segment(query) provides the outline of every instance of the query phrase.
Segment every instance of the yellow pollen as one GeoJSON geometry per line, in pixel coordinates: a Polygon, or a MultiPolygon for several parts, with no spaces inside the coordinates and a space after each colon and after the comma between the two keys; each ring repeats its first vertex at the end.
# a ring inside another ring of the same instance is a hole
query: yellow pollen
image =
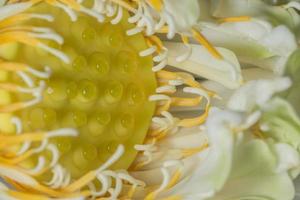
{"type": "Polygon", "coordinates": [[[239,16],[237,17],[231,17],[218,19],[218,20],[220,23],[231,22],[237,22],[250,21],[251,19],[251,17],[249,16],[239,16]]]}
{"type": "Polygon", "coordinates": [[[160,11],[161,11],[163,7],[163,3],[162,0],[147,0],[147,1],[155,10],[160,11]]]}
{"type": "Polygon", "coordinates": [[[173,196],[172,196],[161,199],[163,200],[182,200],[183,198],[181,196],[177,195],[173,196]]]}
{"type": "Polygon", "coordinates": [[[213,45],[209,43],[209,42],[200,32],[195,29],[193,29],[191,30],[194,37],[199,43],[205,47],[206,47],[206,48],[211,54],[212,55],[216,58],[219,59],[223,59],[222,55],[217,51],[213,45]]]}
{"type": "Polygon", "coordinates": [[[198,117],[193,118],[183,119],[178,123],[178,126],[183,127],[191,127],[203,124],[208,116],[209,111],[210,107],[210,105],[207,105],[205,110],[204,113],[205,114],[202,114],[198,117]]]}
{"type": "Polygon", "coordinates": [[[172,177],[166,189],[170,189],[171,188],[175,185],[177,184],[181,177],[182,173],[180,169],[176,171],[172,177]]]}
{"type": "Polygon", "coordinates": [[[182,153],[184,157],[189,157],[200,152],[201,152],[209,147],[209,145],[210,144],[206,143],[197,148],[188,149],[182,150],[182,153]]]}
{"type": "Polygon", "coordinates": [[[158,37],[154,35],[151,36],[150,37],[149,35],[148,40],[151,45],[149,46],[154,45],[157,47],[157,52],[159,53],[161,52],[163,48],[163,44],[159,37],[158,37]]]}
{"type": "Polygon", "coordinates": [[[130,5],[130,4],[125,1],[121,0],[108,0],[115,3],[118,5],[119,5],[124,8],[128,11],[135,13],[136,11],[136,9],[130,5]]]}
{"type": "Polygon", "coordinates": [[[189,38],[187,36],[181,35],[181,40],[182,40],[184,44],[189,44],[189,38]]]}
{"type": "MultiPolygon", "coordinates": [[[[167,188],[162,189],[165,190],[172,188],[177,182],[178,184],[179,178],[180,180],[181,174],[182,174],[181,169],[177,169],[179,170],[176,170],[174,174],[172,175],[171,179],[166,187],[167,188]]],[[[156,191],[155,191],[150,193],[146,196],[145,200],[155,200],[157,196],[160,193],[156,191]]]]}

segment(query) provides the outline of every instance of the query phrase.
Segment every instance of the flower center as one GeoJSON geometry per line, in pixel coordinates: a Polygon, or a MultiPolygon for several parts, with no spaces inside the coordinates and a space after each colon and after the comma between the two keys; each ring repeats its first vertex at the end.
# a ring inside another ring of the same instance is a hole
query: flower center
{"type": "MultiPolygon", "coordinates": [[[[11,71],[5,81],[26,87],[26,84],[31,87],[39,85],[44,82],[45,86],[41,94],[42,99],[33,105],[20,110],[12,114],[19,118],[24,132],[45,131],[63,128],[76,128],[79,132],[79,137],[61,137],[49,140],[56,145],[60,152],[60,162],[71,174],[72,178],[77,178],[98,167],[108,159],[115,151],[119,144],[123,144],[125,148],[125,153],[111,168],[116,169],[127,169],[133,161],[137,153],[134,149],[134,144],[142,144],[148,130],[154,112],[155,104],[148,101],[148,96],[155,92],[156,84],[155,76],[151,69],[153,64],[151,57],[140,57],[139,52],[147,48],[145,40],[141,33],[130,37],[125,34],[127,30],[134,27],[127,22],[128,14],[124,13],[120,23],[113,25],[109,22],[98,23],[96,19],[86,15],[78,15],[78,19],[72,22],[66,12],[57,8],[44,4],[39,4],[30,10],[31,13],[50,14],[56,18],[52,23],[41,19],[33,19],[22,25],[51,28],[56,31],[64,40],[63,44],[59,44],[59,38],[53,37],[54,41],[40,39],[48,46],[62,52],[69,58],[69,62],[65,62],[57,56],[38,48],[20,44],[12,51],[10,58],[11,62],[25,63],[37,72],[51,71],[51,75],[45,78],[26,75],[28,80],[19,74],[11,71]]],[[[16,93],[8,92],[12,100],[18,102],[27,102],[37,93],[20,92],[16,93]]],[[[38,158],[32,157],[27,164],[34,166],[38,158]]]]}

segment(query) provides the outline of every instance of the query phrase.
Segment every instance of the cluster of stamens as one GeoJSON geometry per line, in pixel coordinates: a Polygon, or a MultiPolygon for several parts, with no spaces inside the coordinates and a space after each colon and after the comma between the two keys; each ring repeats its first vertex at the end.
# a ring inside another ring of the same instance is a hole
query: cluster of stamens
{"type": "MultiPolygon", "coordinates": [[[[126,170],[138,170],[155,161],[152,156],[157,149],[157,144],[163,139],[176,132],[178,128],[198,126],[204,123],[210,108],[211,98],[219,97],[213,92],[203,87],[188,73],[166,71],[168,50],[154,33],[167,33],[170,39],[176,34],[173,17],[162,9],[162,1],[138,1],[130,2],[118,0],[106,1],[73,1],[45,1],[33,0],[22,3],[7,5],[11,11],[0,23],[0,45],[7,50],[4,54],[0,49],[0,87],[1,96],[0,117],[6,125],[1,126],[0,144],[3,163],[0,167],[6,174],[0,173],[12,185],[55,197],[97,197],[108,196],[115,200],[120,194],[124,183],[132,187],[125,196],[130,199],[137,187],[145,187],[144,183],[132,177],[126,170]],[[175,107],[193,107],[203,104],[203,112],[196,117],[182,118],[173,115],[170,110],[175,107]],[[159,18],[153,17],[149,11],[150,7],[160,13],[159,18]],[[183,95],[178,96],[179,90],[183,95]]],[[[163,183],[147,195],[146,199],[155,199],[157,194],[175,185],[180,178],[183,165],[179,160],[169,160],[162,165],[163,183]],[[171,167],[178,168],[173,175],[167,169],[171,167]]],[[[197,31],[192,28],[191,33],[197,41],[204,45],[215,58],[222,59],[221,54],[197,31]]],[[[209,147],[206,142],[201,147],[181,150],[182,159],[209,147]]],[[[188,59],[191,51],[187,36],[181,35],[183,41],[187,48],[187,53],[178,57],[178,63],[188,59]]]]}

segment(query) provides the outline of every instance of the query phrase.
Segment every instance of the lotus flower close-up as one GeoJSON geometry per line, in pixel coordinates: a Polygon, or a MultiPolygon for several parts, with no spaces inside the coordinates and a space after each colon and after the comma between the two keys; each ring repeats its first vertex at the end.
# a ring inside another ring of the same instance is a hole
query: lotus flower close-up
{"type": "Polygon", "coordinates": [[[282,0],[0,0],[0,200],[300,200],[300,1],[282,0]]]}

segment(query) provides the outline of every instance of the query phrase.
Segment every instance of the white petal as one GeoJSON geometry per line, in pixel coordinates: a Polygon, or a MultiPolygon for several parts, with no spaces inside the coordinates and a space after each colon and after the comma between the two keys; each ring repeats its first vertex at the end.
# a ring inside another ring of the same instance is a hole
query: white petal
{"type": "Polygon", "coordinates": [[[174,20],[176,26],[176,30],[181,32],[185,32],[190,30],[192,26],[193,26],[198,22],[200,15],[200,4],[198,0],[183,0],[185,1],[179,0],[164,0],[164,6],[167,12],[171,14],[174,20]]]}
{"type": "Polygon", "coordinates": [[[300,156],[296,149],[289,145],[284,143],[280,143],[275,145],[275,149],[277,153],[278,157],[278,165],[276,171],[278,172],[282,172],[287,171],[294,168],[300,167],[300,156]]]}
{"type": "Polygon", "coordinates": [[[285,65],[289,55],[297,48],[297,42],[294,35],[286,26],[282,25],[273,28],[268,22],[256,19],[252,19],[251,21],[241,22],[234,22],[224,23],[220,25],[216,25],[211,23],[199,23],[198,26],[202,31],[202,32],[214,45],[226,48],[234,51],[239,59],[243,62],[258,66],[259,67],[271,70],[278,74],[282,74],[284,71],[285,65]]]}
{"type": "Polygon", "coordinates": [[[189,58],[185,61],[180,63],[176,61],[177,56],[182,54],[186,49],[185,45],[180,43],[168,42],[164,42],[165,46],[169,49],[168,64],[179,69],[190,72],[204,78],[218,82],[229,88],[236,88],[240,86],[242,80],[239,63],[233,52],[223,48],[216,48],[221,54],[224,58],[224,60],[215,58],[208,52],[206,48],[200,45],[191,45],[192,49],[192,53],[189,58]]]}
{"type": "MultiPolygon", "coordinates": [[[[239,114],[231,112],[212,109],[206,123],[207,127],[207,133],[209,138],[210,148],[207,156],[204,162],[200,165],[195,168],[188,177],[183,180],[173,188],[163,195],[175,195],[184,196],[184,199],[202,199],[206,198],[208,194],[213,195],[217,191],[221,189],[225,183],[229,175],[231,170],[233,151],[233,136],[231,128],[241,123],[243,118],[239,114]]],[[[194,165],[199,165],[196,161],[194,165]]],[[[198,156],[202,156],[199,153],[198,156]]]]}
{"type": "Polygon", "coordinates": [[[276,92],[280,92],[286,90],[291,84],[291,82],[289,78],[275,78],[277,79],[265,80],[259,80],[251,81],[247,83],[243,86],[237,90],[235,92],[230,98],[227,104],[227,107],[233,110],[240,111],[248,112],[252,111],[255,107],[256,106],[261,106],[267,102],[276,92]]]}

